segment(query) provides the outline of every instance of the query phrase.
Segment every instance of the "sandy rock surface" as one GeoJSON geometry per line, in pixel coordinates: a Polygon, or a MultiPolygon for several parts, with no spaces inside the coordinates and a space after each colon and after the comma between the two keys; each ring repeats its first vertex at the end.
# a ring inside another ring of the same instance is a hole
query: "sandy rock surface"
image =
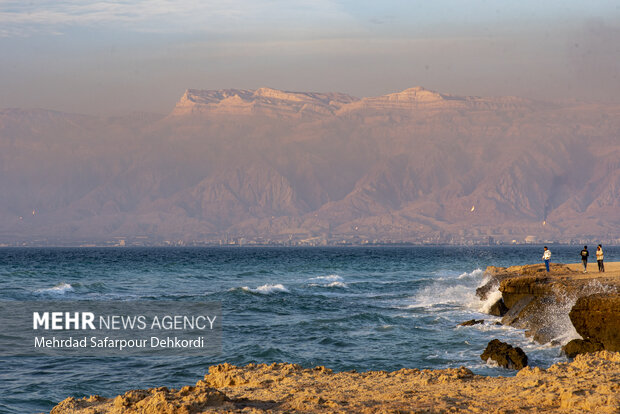
{"type": "Polygon", "coordinates": [[[374,371],[361,373],[351,372],[334,373],[323,367],[306,369],[294,364],[249,365],[238,367],[227,364],[211,367],[208,374],[194,386],[187,386],[177,390],[170,390],[164,387],[147,390],[134,390],[113,398],[94,396],[79,400],[68,398],[53,409],[50,414],[71,413],[187,413],[236,412],[371,413],[442,413],[447,412],[490,413],[539,412],[568,413],[581,412],[620,413],[620,353],[602,351],[595,354],[579,355],[573,362],[556,364],[547,369],[525,367],[514,377],[488,377],[473,375],[467,368],[435,370],[402,369],[394,372],[374,371]]]}

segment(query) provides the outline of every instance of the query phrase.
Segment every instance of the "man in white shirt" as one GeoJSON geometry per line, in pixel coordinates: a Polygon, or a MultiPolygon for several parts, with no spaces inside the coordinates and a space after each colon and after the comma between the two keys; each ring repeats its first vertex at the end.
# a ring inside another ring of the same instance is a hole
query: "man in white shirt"
{"type": "Polygon", "coordinates": [[[549,272],[550,270],[549,264],[550,262],[551,254],[550,250],[548,250],[547,246],[544,246],[544,250],[542,258],[544,261],[546,267],[546,271],[549,272]]]}

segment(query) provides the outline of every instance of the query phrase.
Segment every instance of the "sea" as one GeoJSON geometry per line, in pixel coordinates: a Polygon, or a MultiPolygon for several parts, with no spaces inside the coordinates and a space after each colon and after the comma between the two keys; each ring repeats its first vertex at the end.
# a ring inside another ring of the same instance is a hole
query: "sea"
{"type": "MultiPolygon", "coordinates": [[[[48,412],[55,404],[69,396],[80,397],[96,394],[111,397],[130,389],[166,386],[174,388],[195,383],[207,373],[209,366],[226,362],[234,364],[285,362],[296,363],[308,368],[322,365],[337,371],[397,370],[401,368],[438,369],[466,366],[475,373],[493,376],[512,376],[515,372],[483,362],[480,356],[489,341],[496,338],[522,348],[528,356],[530,365],[544,367],[565,360],[559,345],[576,335],[565,312],[556,312],[553,317],[563,335],[551,344],[538,344],[527,338],[522,330],[496,324],[501,319],[484,313],[490,304],[476,297],[475,289],[486,282],[484,271],[487,266],[522,265],[541,261],[542,246],[468,247],[338,247],[304,248],[246,247],[180,248],[0,248],[0,301],[82,300],[87,301],[217,301],[222,305],[222,351],[214,355],[196,356],[18,356],[0,357],[0,413],[27,413],[48,412]],[[484,319],[486,323],[465,327],[457,324],[472,319],[484,319]]],[[[581,246],[551,245],[552,262],[578,263],[581,246]]],[[[620,260],[620,247],[605,247],[606,261],[620,260]]]]}

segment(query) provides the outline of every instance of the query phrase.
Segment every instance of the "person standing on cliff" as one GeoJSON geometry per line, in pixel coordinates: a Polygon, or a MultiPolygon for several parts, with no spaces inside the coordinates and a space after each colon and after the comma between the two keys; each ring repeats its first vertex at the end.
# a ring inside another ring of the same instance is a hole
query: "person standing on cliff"
{"type": "Polygon", "coordinates": [[[603,263],[604,257],[602,247],[602,246],[603,245],[599,244],[596,251],[596,260],[597,258],[598,268],[599,272],[605,272],[604,265],[604,261],[603,263]]]}
{"type": "Polygon", "coordinates": [[[549,251],[547,247],[548,246],[544,246],[544,250],[542,258],[544,261],[546,267],[546,271],[549,272],[550,270],[550,266],[549,266],[551,255],[550,249],[549,251]]]}
{"type": "Polygon", "coordinates": [[[589,252],[587,248],[587,245],[585,245],[583,249],[580,254],[581,254],[581,258],[584,270],[583,273],[587,273],[587,265],[589,254],[589,252]]]}

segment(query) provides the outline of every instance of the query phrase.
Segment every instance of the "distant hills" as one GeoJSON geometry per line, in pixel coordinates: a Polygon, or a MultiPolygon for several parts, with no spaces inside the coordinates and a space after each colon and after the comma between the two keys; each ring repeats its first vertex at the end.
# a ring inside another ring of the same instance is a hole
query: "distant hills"
{"type": "Polygon", "coordinates": [[[418,87],[383,96],[359,99],[345,94],[288,92],[267,88],[252,90],[187,90],[169,115],[131,114],[124,117],[103,118],[42,110],[0,109],[0,243],[30,242],[49,243],[143,241],[148,244],[170,242],[255,242],[324,244],[338,242],[439,242],[522,241],[528,235],[540,240],[592,239],[606,241],[620,240],[620,105],[575,102],[549,103],[513,97],[464,97],[438,93],[418,87]]]}

